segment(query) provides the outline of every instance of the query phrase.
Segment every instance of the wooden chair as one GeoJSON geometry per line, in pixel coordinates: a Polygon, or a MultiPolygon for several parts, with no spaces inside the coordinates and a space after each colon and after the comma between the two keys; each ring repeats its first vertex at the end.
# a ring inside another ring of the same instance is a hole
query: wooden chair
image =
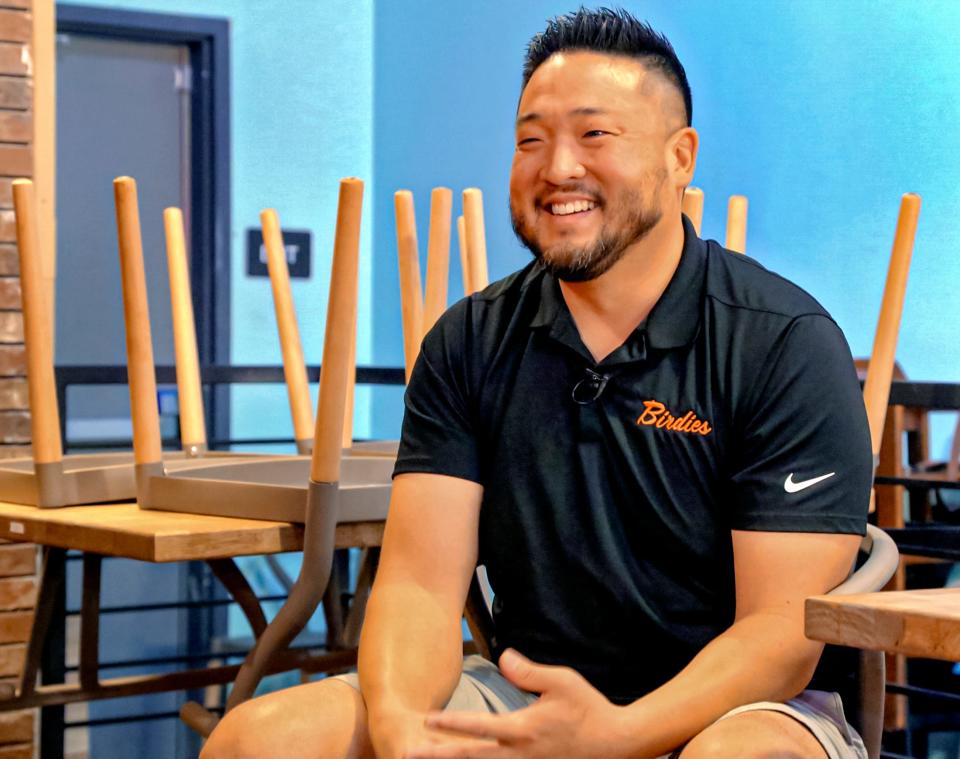
{"type": "MultiPolygon", "coordinates": [[[[135,442],[142,507],[213,514],[289,520],[304,523],[304,552],[300,573],[283,608],[260,635],[242,667],[227,702],[227,711],[251,696],[275,654],[289,645],[320,603],[331,572],[335,530],[338,522],[384,520],[388,508],[392,462],[384,457],[343,457],[341,449],[345,399],[348,381],[351,328],[356,313],[359,237],[363,184],[359,179],[344,179],[341,185],[316,422],[311,457],[292,457],[217,467],[169,477],[156,457],[157,436],[135,426],[135,442]]],[[[135,192],[128,179],[117,183],[121,245],[126,294],[143,287],[133,213],[135,192]]],[[[129,346],[144,342],[145,309],[134,301],[125,312],[129,346]]],[[[209,734],[217,719],[198,704],[189,704],[182,711],[183,720],[203,734],[209,734]]],[[[131,386],[136,380],[138,394],[152,378],[132,355],[129,362],[140,370],[131,372],[131,386]]]]}
{"type": "MultiPolygon", "coordinates": [[[[128,363],[133,419],[138,505],[142,508],[239,517],[302,522],[308,502],[307,476],[311,465],[311,457],[275,455],[257,457],[245,455],[222,461],[196,461],[190,469],[173,469],[162,462],[151,340],[135,183],[129,176],[115,180],[128,363]]],[[[346,384],[353,312],[341,310],[356,307],[356,274],[362,192],[360,180],[344,180],[341,185],[341,205],[338,214],[335,261],[329,304],[339,304],[340,310],[331,313],[337,322],[327,324],[324,357],[330,369],[321,371],[321,390],[326,373],[343,371],[346,384]]],[[[355,519],[361,512],[381,515],[380,486],[388,482],[393,463],[385,456],[344,456],[342,498],[354,502],[355,519]],[[370,495],[374,499],[366,504],[365,496],[370,495]]],[[[315,433],[323,427],[323,443],[329,445],[329,430],[336,429],[338,441],[342,435],[342,419],[332,420],[332,409],[342,414],[346,397],[334,395],[347,389],[327,381],[327,392],[320,395],[315,433]]]]}
{"type": "MultiPolygon", "coordinates": [[[[57,507],[128,501],[137,496],[134,457],[131,452],[63,455],[54,373],[52,330],[39,273],[38,226],[33,184],[30,180],[14,180],[13,188],[21,271],[25,340],[28,363],[28,388],[31,412],[32,458],[5,459],[0,466],[0,499],[43,507],[57,507]]],[[[219,457],[236,455],[224,452],[207,453],[195,332],[180,213],[169,210],[165,217],[170,268],[178,383],[181,398],[180,415],[182,451],[163,453],[166,464],[173,469],[195,466],[200,458],[214,455],[219,457]]]]}
{"type": "MultiPolygon", "coordinates": [[[[884,725],[885,684],[885,655],[878,651],[861,651],[858,678],[858,701],[849,709],[851,720],[863,739],[869,759],[879,759],[884,725]]],[[[899,566],[899,555],[896,545],[888,535],[874,525],[869,525],[860,550],[862,564],[845,582],[830,591],[830,595],[850,595],[880,591],[885,587],[899,566]]]]}
{"type": "MultiPolygon", "coordinates": [[[[422,293],[412,193],[403,189],[395,194],[395,201],[401,293],[401,311],[404,339],[405,372],[408,379],[419,349],[422,338],[446,307],[451,221],[452,192],[446,188],[435,188],[431,195],[430,232],[428,250],[426,296],[422,293]]],[[[314,421],[307,379],[307,374],[278,216],[274,209],[265,209],[260,216],[280,340],[284,371],[298,452],[308,455],[311,449],[314,421]]],[[[350,374],[345,411],[343,446],[347,454],[396,456],[397,441],[374,441],[355,443],[352,438],[352,404],[355,374],[356,316],[353,321],[354,334],[350,342],[350,374]]]]}

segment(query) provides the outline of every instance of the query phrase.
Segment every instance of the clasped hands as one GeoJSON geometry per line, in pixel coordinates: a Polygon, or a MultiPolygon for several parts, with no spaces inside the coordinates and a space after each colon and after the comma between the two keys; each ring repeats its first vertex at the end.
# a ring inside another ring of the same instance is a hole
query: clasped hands
{"type": "Polygon", "coordinates": [[[557,757],[600,758],[608,759],[624,754],[624,710],[610,702],[578,673],[567,667],[537,664],[509,648],[500,658],[500,670],[507,679],[520,689],[540,694],[540,699],[525,708],[505,714],[490,714],[459,712],[437,712],[427,715],[425,722],[427,740],[408,748],[404,755],[405,759],[465,759],[475,757],[490,759],[525,757],[552,759],[557,757]]]}

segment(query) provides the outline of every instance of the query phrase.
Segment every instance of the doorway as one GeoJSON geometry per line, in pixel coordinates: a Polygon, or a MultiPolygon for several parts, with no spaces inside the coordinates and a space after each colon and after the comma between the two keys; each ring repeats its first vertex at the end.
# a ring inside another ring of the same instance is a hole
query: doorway
{"type": "MultiPolygon", "coordinates": [[[[114,366],[125,364],[122,306],[111,180],[125,174],[137,178],[155,358],[157,365],[173,365],[172,327],[161,209],[174,204],[184,210],[200,363],[229,365],[230,272],[229,53],[227,20],[122,11],[71,5],[57,5],[57,193],[58,239],[56,305],[57,365],[114,366]]],[[[126,387],[78,386],[68,390],[67,441],[79,443],[130,439],[129,404],[126,387]]],[[[212,440],[229,440],[229,397],[224,387],[206,396],[208,435],[212,440]]]]}
{"type": "MultiPolygon", "coordinates": [[[[56,306],[56,364],[65,365],[121,366],[126,364],[123,312],[111,180],[120,175],[134,176],[138,183],[145,267],[155,360],[158,365],[171,365],[174,360],[171,311],[161,211],[168,205],[190,210],[190,151],[189,52],[185,45],[128,41],[88,35],[60,33],[57,37],[57,198],[58,236],[56,306]]],[[[70,445],[128,441],[132,436],[127,388],[119,385],[82,385],[71,387],[65,434],[70,445]]]]}

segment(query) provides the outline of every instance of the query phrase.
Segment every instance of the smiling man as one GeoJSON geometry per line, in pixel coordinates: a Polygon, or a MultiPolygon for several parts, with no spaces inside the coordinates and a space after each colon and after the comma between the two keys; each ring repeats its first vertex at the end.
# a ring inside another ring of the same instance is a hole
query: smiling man
{"type": "Polygon", "coordinates": [[[363,632],[358,676],[334,678],[257,699],[232,712],[212,736],[203,756],[568,757],[865,757],[822,673],[809,691],[822,648],[802,635],[802,599],[833,588],[849,573],[865,523],[871,475],[869,436],[853,362],[839,328],[810,296],[758,264],[699,238],[680,211],[683,192],[693,177],[698,145],[686,75],[668,41],[623,11],[581,11],[555,19],[529,45],[517,118],[510,196],[514,230],[536,258],[528,267],[454,306],[427,336],[411,379],[383,556],[363,632]],[[460,616],[477,561],[486,565],[496,597],[492,608],[499,667],[475,657],[462,660],[460,616]]]}

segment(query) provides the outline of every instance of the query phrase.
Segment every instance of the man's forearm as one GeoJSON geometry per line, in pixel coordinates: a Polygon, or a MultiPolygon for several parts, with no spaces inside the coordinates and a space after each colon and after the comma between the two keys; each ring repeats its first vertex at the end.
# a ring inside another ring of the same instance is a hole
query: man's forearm
{"type": "Polygon", "coordinates": [[[773,614],[760,613],[743,618],[705,647],[678,675],[656,690],[625,708],[623,712],[623,740],[629,748],[625,756],[659,756],[683,744],[731,709],[744,704],[767,700],[779,701],[791,698],[806,687],[822,647],[798,635],[797,621],[773,614]]]}
{"type": "Polygon", "coordinates": [[[443,707],[455,687],[462,671],[462,640],[459,615],[451,614],[425,589],[413,582],[399,581],[376,586],[368,605],[359,651],[359,675],[361,687],[368,711],[373,718],[401,712],[425,712],[443,707]]]}

